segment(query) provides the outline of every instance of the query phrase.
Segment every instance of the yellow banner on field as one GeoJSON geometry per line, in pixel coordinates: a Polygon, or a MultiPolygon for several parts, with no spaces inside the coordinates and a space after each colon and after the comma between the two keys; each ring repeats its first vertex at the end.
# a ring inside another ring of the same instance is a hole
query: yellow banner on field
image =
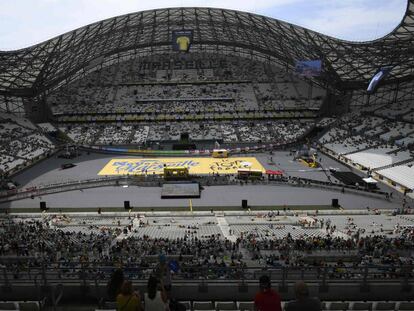
{"type": "Polygon", "coordinates": [[[164,173],[164,167],[189,167],[189,174],[206,175],[215,173],[224,174],[236,174],[239,168],[246,169],[261,170],[264,174],[265,170],[264,168],[255,157],[208,158],[194,158],[187,157],[183,158],[154,158],[150,159],[146,158],[129,159],[111,159],[106,165],[97,175],[146,175],[155,174],[159,175],[164,173]]]}

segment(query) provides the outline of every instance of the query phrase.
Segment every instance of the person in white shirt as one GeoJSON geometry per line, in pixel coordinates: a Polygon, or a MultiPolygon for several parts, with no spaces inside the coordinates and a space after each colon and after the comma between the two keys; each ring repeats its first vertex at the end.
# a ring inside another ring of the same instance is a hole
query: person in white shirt
{"type": "Polygon", "coordinates": [[[164,311],[168,310],[167,296],[163,285],[162,281],[158,282],[157,278],[151,275],[148,281],[147,286],[147,291],[145,294],[144,299],[145,307],[145,311],[164,311]],[[159,283],[160,287],[157,287],[159,283]]]}

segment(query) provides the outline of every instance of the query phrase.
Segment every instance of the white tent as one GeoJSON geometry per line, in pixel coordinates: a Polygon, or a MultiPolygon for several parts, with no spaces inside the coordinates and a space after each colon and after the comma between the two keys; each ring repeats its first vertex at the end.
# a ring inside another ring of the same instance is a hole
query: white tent
{"type": "Polygon", "coordinates": [[[378,181],[371,177],[367,177],[369,178],[363,178],[363,181],[368,184],[376,184],[378,181]]]}

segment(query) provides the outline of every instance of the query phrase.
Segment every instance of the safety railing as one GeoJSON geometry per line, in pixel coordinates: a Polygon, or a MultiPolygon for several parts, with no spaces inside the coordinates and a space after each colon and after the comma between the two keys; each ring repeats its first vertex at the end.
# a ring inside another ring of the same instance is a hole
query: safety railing
{"type": "MultiPolygon", "coordinates": [[[[314,267],[283,267],[279,266],[259,268],[261,267],[221,266],[217,265],[213,266],[193,264],[181,264],[173,276],[173,281],[180,282],[190,282],[199,281],[208,282],[257,281],[260,276],[264,274],[269,275],[272,280],[276,280],[282,285],[291,281],[303,280],[311,282],[319,282],[324,285],[331,283],[356,283],[367,284],[371,282],[398,282],[406,285],[414,281],[414,266],[408,265],[380,265],[358,266],[314,267]]],[[[44,287],[54,284],[77,283],[84,286],[91,283],[106,282],[117,267],[110,263],[99,262],[87,263],[73,263],[63,264],[49,264],[43,263],[35,265],[29,264],[16,273],[16,265],[3,266],[0,281],[1,287],[10,287],[14,284],[29,283],[44,287]]],[[[126,278],[136,281],[145,281],[154,272],[154,266],[141,266],[137,263],[124,264],[122,268],[126,278]]]]}
{"type": "MultiPolygon", "coordinates": [[[[77,190],[99,187],[111,186],[134,185],[143,187],[148,186],[161,186],[164,181],[161,175],[131,176],[127,175],[125,176],[104,177],[100,178],[70,181],[39,186],[0,192],[0,203],[18,200],[56,193],[77,190]]],[[[270,179],[264,178],[260,180],[244,181],[240,181],[227,175],[219,176],[193,176],[192,179],[200,183],[202,186],[207,185],[211,186],[216,185],[233,185],[241,183],[247,183],[269,185],[283,185],[308,188],[323,189],[340,192],[346,189],[346,191],[355,194],[379,198],[377,197],[386,198],[386,192],[363,189],[359,187],[343,185],[327,182],[296,177],[290,178],[283,177],[274,179],[270,179]]]]}

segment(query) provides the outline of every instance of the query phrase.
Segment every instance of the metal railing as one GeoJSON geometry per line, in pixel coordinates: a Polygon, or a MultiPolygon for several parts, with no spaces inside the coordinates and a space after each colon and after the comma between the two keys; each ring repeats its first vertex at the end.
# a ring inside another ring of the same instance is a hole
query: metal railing
{"type": "MultiPolygon", "coordinates": [[[[161,186],[164,181],[163,177],[159,175],[133,176],[124,176],[104,177],[100,178],[70,181],[20,189],[5,191],[0,192],[0,203],[18,200],[55,193],[99,187],[127,185],[135,185],[143,187],[148,186],[161,186]]],[[[344,185],[328,182],[297,177],[287,178],[285,177],[273,179],[267,179],[247,181],[240,181],[225,174],[220,176],[193,176],[192,179],[198,182],[202,185],[233,185],[241,183],[245,183],[269,185],[284,185],[296,187],[323,189],[334,191],[341,191],[344,189],[355,194],[379,198],[377,197],[385,198],[386,193],[378,190],[369,190],[354,186],[344,185]]]]}
{"type": "MultiPolygon", "coordinates": [[[[301,280],[320,283],[326,285],[330,283],[356,283],[367,284],[371,282],[398,282],[402,284],[408,284],[414,281],[414,266],[408,265],[380,265],[358,266],[328,267],[283,267],[279,266],[269,267],[250,267],[214,266],[187,264],[181,264],[179,271],[173,274],[173,282],[214,282],[255,281],[263,274],[269,275],[272,280],[276,280],[282,284],[293,281],[301,280]]],[[[117,268],[111,263],[95,262],[93,263],[71,263],[49,264],[43,263],[35,265],[31,264],[24,265],[17,271],[15,265],[3,266],[0,281],[0,286],[7,287],[22,283],[45,287],[55,284],[70,284],[77,283],[84,286],[91,283],[106,282],[117,268]]],[[[154,270],[154,266],[141,266],[137,263],[130,263],[122,266],[125,277],[131,280],[145,282],[154,270]]]]}

